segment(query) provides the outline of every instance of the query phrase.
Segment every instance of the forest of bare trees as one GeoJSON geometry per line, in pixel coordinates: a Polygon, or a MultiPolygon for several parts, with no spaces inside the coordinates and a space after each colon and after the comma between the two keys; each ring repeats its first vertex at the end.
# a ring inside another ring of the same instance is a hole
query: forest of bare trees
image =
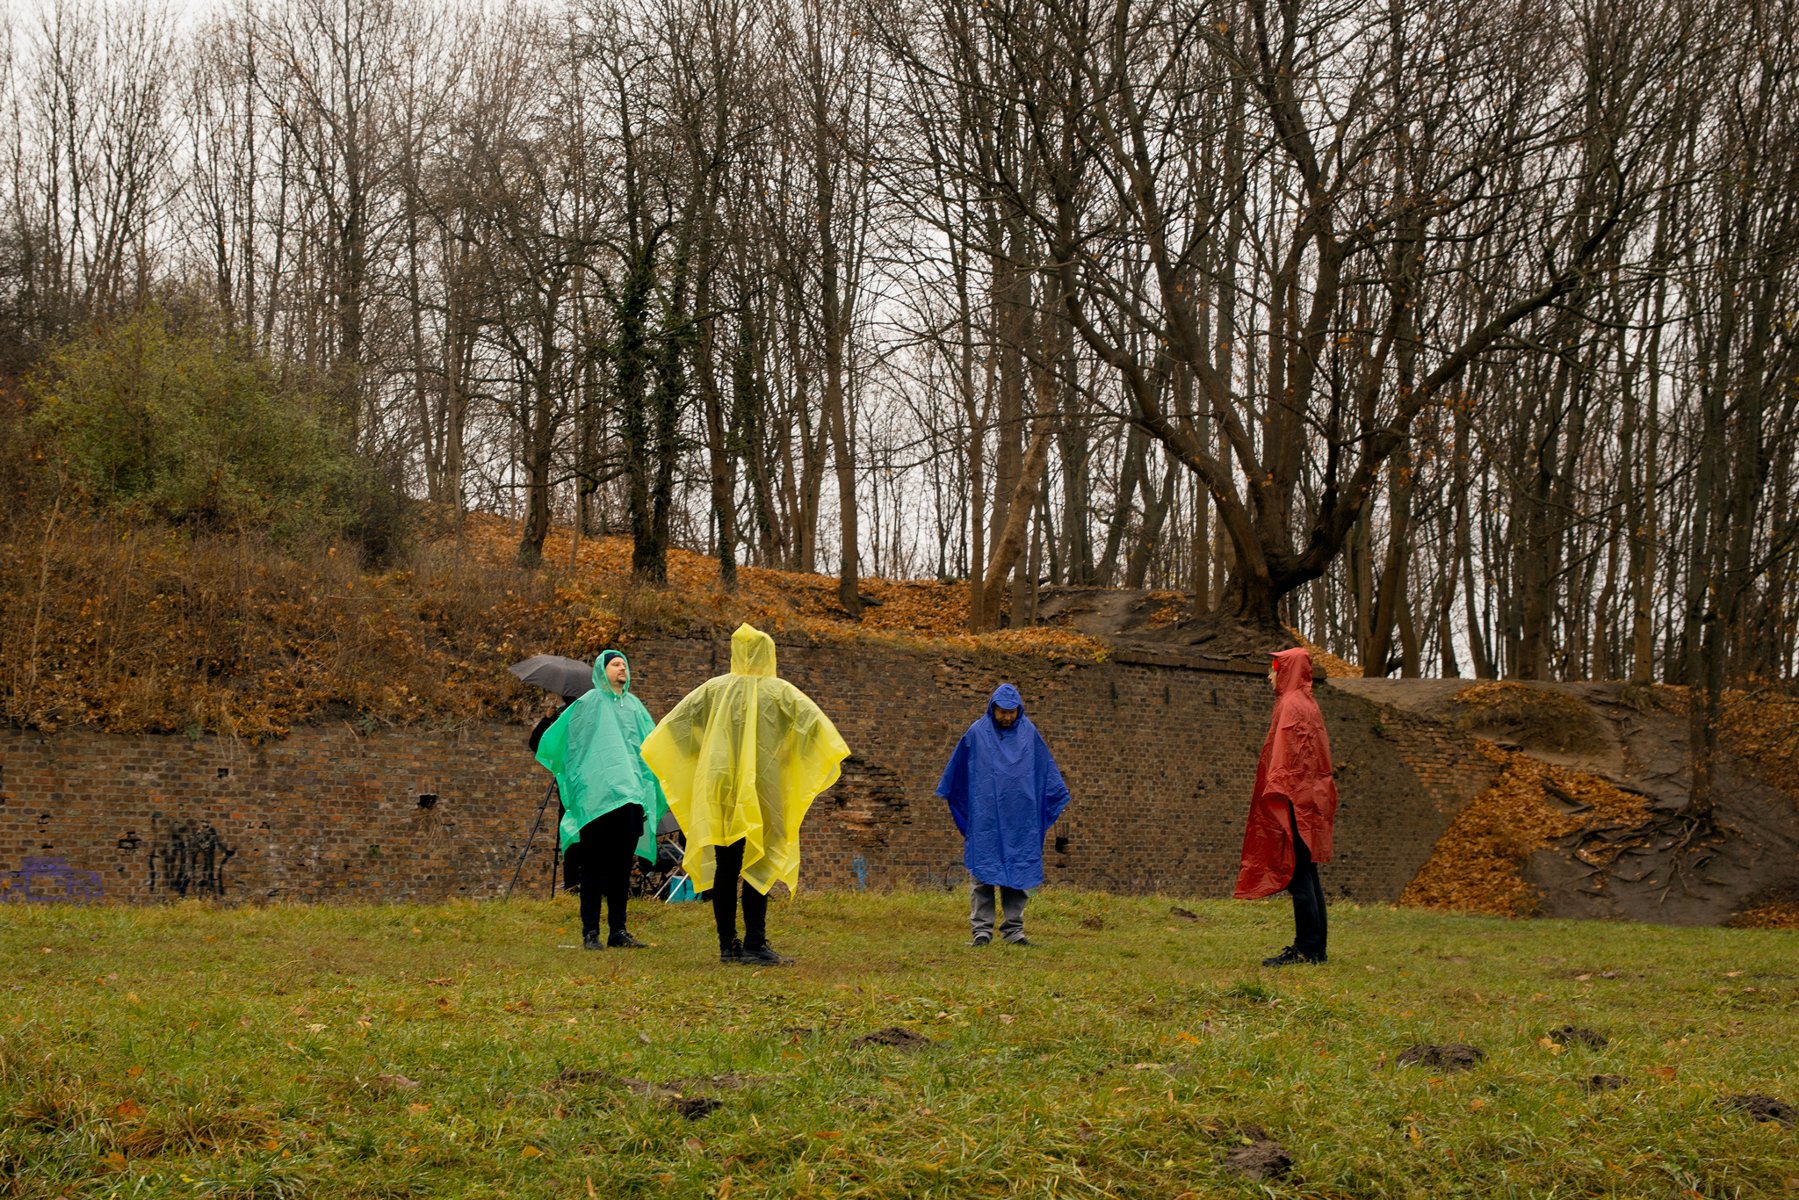
{"type": "Polygon", "coordinates": [[[976,628],[1029,618],[1041,585],[1124,585],[1185,591],[1197,611],[1283,618],[1372,672],[1741,684],[1792,679],[1799,660],[1799,7],[1791,0],[1111,0],[590,0],[442,5],[421,0],[226,0],[198,11],[102,0],[40,0],[11,8],[0,52],[0,374],[19,384],[57,348],[133,313],[206,310],[279,371],[315,380],[343,437],[418,501],[515,517],[523,564],[537,562],[552,521],[633,537],[636,573],[660,579],[671,543],[717,555],[727,585],[740,562],[837,573],[843,608],[859,612],[861,574],[966,579],[976,628]]]}

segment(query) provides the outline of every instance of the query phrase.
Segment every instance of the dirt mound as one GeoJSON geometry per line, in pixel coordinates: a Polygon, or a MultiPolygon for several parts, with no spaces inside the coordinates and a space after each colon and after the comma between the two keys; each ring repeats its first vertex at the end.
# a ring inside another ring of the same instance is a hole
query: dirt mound
{"type": "Polygon", "coordinates": [[[934,1045],[933,1039],[898,1026],[893,1026],[877,1030],[858,1038],[851,1043],[852,1047],[873,1046],[882,1046],[911,1051],[921,1050],[934,1045]]]}
{"type": "Polygon", "coordinates": [[[1626,1076],[1615,1074],[1596,1074],[1585,1079],[1582,1084],[1584,1090],[1592,1094],[1596,1094],[1619,1089],[1627,1085],[1629,1081],[1626,1076]]]}
{"type": "Polygon", "coordinates": [[[1514,682],[1490,682],[1471,685],[1456,693],[1453,702],[1458,712],[1456,726],[1495,741],[1512,743],[1523,749],[1547,750],[1562,754],[1595,752],[1607,744],[1607,732],[1591,708],[1576,696],[1559,689],[1530,686],[1514,682]]]}
{"type": "Polygon", "coordinates": [[[1417,1065],[1449,1072],[1468,1070],[1479,1064],[1487,1056],[1480,1048],[1465,1044],[1418,1044],[1404,1051],[1397,1057],[1397,1064],[1401,1066],[1417,1065]]]}
{"type": "Polygon", "coordinates": [[[1725,749],[1714,766],[1716,831],[1697,828],[1685,818],[1691,777],[1684,689],[1619,683],[1467,683],[1457,680],[1337,679],[1330,685],[1357,698],[1468,731],[1482,730],[1510,744],[1477,739],[1501,770],[1490,788],[1461,809],[1399,900],[1403,904],[1504,915],[1638,920],[1669,924],[1799,928],[1799,810],[1788,756],[1799,755],[1799,702],[1771,692],[1730,695],[1720,736],[1725,749]],[[1556,714],[1579,711],[1582,734],[1568,736],[1558,729],[1556,714]]]}
{"type": "Polygon", "coordinates": [[[1719,1105],[1727,1111],[1743,1111],[1759,1122],[1776,1123],[1789,1128],[1799,1122],[1799,1113],[1790,1105],[1774,1097],[1763,1094],[1742,1094],[1724,1098],[1719,1105]]]}
{"type": "Polygon", "coordinates": [[[1547,1032],[1546,1037],[1556,1043],[1563,1045],[1577,1044],[1592,1049],[1600,1049],[1608,1044],[1608,1038],[1592,1030],[1571,1025],[1565,1025],[1547,1032]]]}
{"type": "MultiPolygon", "coordinates": [[[[1642,795],[1626,792],[1593,775],[1556,767],[1520,753],[1489,746],[1486,752],[1505,769],[1493,784],[1458,813],[1425,865],[1401,895],[1400,905],[1515,916],[1533,915],[1542,903],[1542,892],[1525,879],[1523,870],[1532,855],[1558,840],[1575,834],[1628,835],[1643,827],[1651,815],[1642,795]]],[[[1606,850],[1588,849],[1595,866],[1610,862],[1625,843],[1606,842],[1612,857],[1604,858],[1606,850]]]]}
{"type": "Polygon", "coordinates": [[[1254,1140],[1250,1145],[1236,1147],[1226,1153],[1225,1168],[1254,1182],[1285,1176],[1294,1165],[1290,1155],[1277,1143],[1271,1140],[1254,1140]]]}

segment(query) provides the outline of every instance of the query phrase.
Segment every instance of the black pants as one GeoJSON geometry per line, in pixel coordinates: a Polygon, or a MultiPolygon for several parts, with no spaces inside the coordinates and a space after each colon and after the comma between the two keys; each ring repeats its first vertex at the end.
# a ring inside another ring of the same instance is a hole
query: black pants
{"type": "Polygon", "coordinates": [[[1326,904],[1317,868],[1300,833],[1291,803],[1289,803],[1289,814],[1295,850],[1295,870],[1287,889],[1292,896],[1295,928],[1294,950],[1301,955],[1321,959],[1326,958],[1327,928],[1326,904]]]}
{"type": "MultiPolygon", "coordinates": [[[[715,875],[710,895],[721,950],[728,949],[736,939],[736,913],[738,902],[738,882],[743,862],[746,841],[740,840],[730,845],[717,847],[715,875]]],[[[740,888],[744,922],[744,945],[758,948],[766,942],[767,897],[745,881],[740,888]]]]}
{"type": "Polygon", "coordinates": [[[602,901],[607,909],[608,932],[615,934],[626,929],[626,909],[635,848],[642,830],[644,812],[641,806],[632,804],[613,809],[583,826],[578,842],[571,846],[575,868],[579,874],[580,914],[583,934],[598,933],[602,901]]]}

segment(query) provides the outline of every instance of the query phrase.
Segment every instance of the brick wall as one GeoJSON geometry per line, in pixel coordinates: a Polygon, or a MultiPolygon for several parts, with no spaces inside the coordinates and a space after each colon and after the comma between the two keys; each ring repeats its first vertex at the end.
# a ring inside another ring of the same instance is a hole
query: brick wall
{"type": "MultiPolygon", "coordinates": [[[[420,899],[494,895],[511,879],[548,782],[524,748],[524,727],[488,723],[454,731],[360,731],[342,723],[298,729],[284,739],[253,745],[228,739],[0,729],[0,899],[94,894],[132,903],[196,894],[238,899],[420,899]]],[[[937,655],[881,646],[783,645],[780,670],[829,712],[854,751],[839,784],[816,803],[803,834],[802,886],[830,888],[960,884],[960,840],[933,789],[951,747],[1000,679],[1015,682],[1062,768],[1074,797],[1045,856],[1051,883],[1196,896],[1227,896],[1235,878],[1244,814],[1272,698],[1263,676],[1141,663],[1060,663],[1029,656],[937,655]]],[[[1334,861],[1323,874],[1330,893],[1365,900],[1393,899],[1413,876],[1454,814],[1492,778],[1492,767],[1460,734],[1320,685],[1318,695],[1331,733],[1342,800],[1334,861]]],[[[661,639],[632,646],[635,688],[658,717],[688,689],[729,665],[723,640],[661,639]]],[[[520,885],[541,895],[549,880],[552,806],[520,885]]]]}

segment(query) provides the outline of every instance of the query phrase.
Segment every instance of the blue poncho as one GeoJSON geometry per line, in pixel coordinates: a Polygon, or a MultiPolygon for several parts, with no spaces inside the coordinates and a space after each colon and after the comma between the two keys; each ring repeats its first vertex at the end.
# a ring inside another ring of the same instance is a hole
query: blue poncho
{"type": "Polygon", "coordinates": [[[976,881],[1028,891],[1043,883],[1043,844],[1046,833],[1068,803],[1070,795],[1046,743],[1026,715],[1017,689],[1009,683],[1001,685],[991,696],[986,714],[972,724],[956,746],[935,792],[946,801],[965,842],[964,862],[976,881]],[[1002,729],[993,718],[994,708],[1019,708],[1019,717],[1009,729],[1002,729]]]}

